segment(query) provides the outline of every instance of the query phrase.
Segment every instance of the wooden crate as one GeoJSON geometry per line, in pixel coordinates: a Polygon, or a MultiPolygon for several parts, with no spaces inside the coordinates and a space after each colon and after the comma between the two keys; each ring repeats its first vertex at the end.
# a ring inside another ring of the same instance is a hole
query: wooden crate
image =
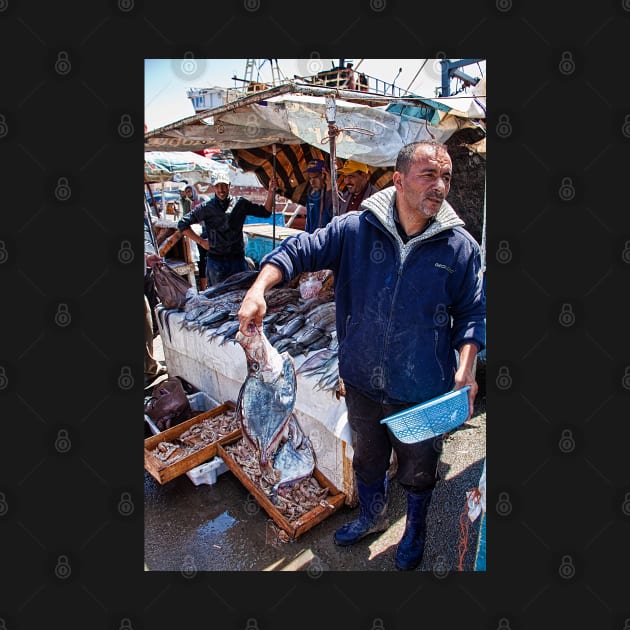
{"type": "Polygon", "coordinates": [[[321,487],[328,488],[329,493],[324,500],[333,507],[325,507],[319,504],[294,521],[290,521],[279,511],[261,488],[248,477],[241,467],[223,447],[236,442],[243,436],[239,435],[222,441],[217,447],[218,456],[222,458],[226,466],[230,469],[243,485],[256,499],[258,503],[280,528],[286,532],[292,541],[338,510],[344,505],[345,495],[340,491],[316,467],[312,475],[321,487]]]}
{"type": "Polygon", "coordinates": [[[161,432],[149,437],[144,440],[144,468],[162,485],[183,474],[202,463],[214,458],[217,454],[217,447],[221,442],[240,438],[241,430],[236,430],[198,450],[170,464],[160,461],[152,452],[161,441],[172,441],[193,425],[206,419],[218,416],[226,411],[235,409],[235,402],[227,401],[222,404],[161,432]]]}

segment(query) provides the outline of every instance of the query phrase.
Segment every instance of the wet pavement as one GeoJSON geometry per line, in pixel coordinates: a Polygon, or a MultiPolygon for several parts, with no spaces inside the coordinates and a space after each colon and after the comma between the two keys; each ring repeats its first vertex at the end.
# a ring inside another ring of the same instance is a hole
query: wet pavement
{"type": "MultiPolygon", "coordinates": [[[[359,510],[344,506],[293,541],[283,542],[280,530],[230,470],[216,476],[216,483],[196,486],[186,474],[161,485],[144,470],[144,553],[146,570],[184,572],[219,571],[305,570],[310,572],[329,571],[395,571],[394,559],[396,546],[404,530],[406,505],[404,490],[393,480],[387,510],[391,526],[385,532],[369,536],[351,547],[339,547],[333,543],[333,532],[346,522],[357,517],[359,510]]],[[[427,540],[423,560],[417,570],[441,573],[458,570],[473,571],[481,518],[468,523],[467,533],[460,523],[460,516],[466,509],[466,492],[478,486],[486,454],[485,389],[482,385],[483,374],[478,373],[480,388],[472,418],[445,438],[439,465],[440,478],[434,492],[427,519],[427,540]]],[[[156,339],[156,358],[163,360],[159,335],[156,339]]],[[[145,422],[145,436],[152,435],[145,422]]]]}

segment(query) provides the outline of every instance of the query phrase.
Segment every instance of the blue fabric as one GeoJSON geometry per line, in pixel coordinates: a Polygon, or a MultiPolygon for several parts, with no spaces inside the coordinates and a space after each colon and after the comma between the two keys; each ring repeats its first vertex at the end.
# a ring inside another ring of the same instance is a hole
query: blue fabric
{"type": "Polygon", "coordinates": [[[305,231],[310,233],[314,232],[317,228],[326,226],[332,218],[332,198],[330,192],[325,193],[322,209],[322,216],[320,224],[320,205],[322,190],[314,190],[309,193],[306,202],[306,214],[305,231]]]}
{"type": "Polygon", "coordinates": [[[326,227],[311,234],[305,233],[287,238],[276,250],[263,258],[260,265],[271,262],[281,268],[285,282],[305,271],[332,269],[335,280],[336,322],[339,345],[339,372],[343,380],[373,400],[386,403],[421,402],[445,393],[453,388],[457,349],[465,343],[474,342],[481,350],[485,345],[485,307],[480,270],[481,260],[479,246],[465,229],[453,226],[422,240],[413,239],[404,247],[410,251],[402,263],[402,242],[369,210],[334,217],[326,227]]]}

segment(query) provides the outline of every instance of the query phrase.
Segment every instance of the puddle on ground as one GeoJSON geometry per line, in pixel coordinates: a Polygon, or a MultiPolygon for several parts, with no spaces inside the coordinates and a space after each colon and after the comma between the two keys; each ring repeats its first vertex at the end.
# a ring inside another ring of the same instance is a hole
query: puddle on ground
{"type": "Polygon", "coordinates": [[[203,536],[220,534],[227,531],[237,520],[228,513],[228,511],[225,511],[214,519],[210,520],[198,527],[198,533],[203,536]]]}

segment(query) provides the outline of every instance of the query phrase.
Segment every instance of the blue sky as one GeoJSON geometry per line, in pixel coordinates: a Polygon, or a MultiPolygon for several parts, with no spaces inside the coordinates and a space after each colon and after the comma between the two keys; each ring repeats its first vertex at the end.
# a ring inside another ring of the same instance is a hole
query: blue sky
{"type": "MultiPolygon", "coordinates": [[[[232,80],[233,75],[242,79],[245,74],[246,59],[146,59],[145,64],[145,123],[148,129],[153,129],[176,121],[194,114],[194,110],[186,94],[187,88],[226,87],[241,87],[242,83],[232,80]]],[[[441,65],[438,60],[410,59],[350,59],[344,61],[353,63],[356,70],[426,97],[433,97],[441,82],[441,65]]],[[[278,59],[278,67],[285,78],[292,79],[294,75],[310,75],[337,65],[340,60],[312,58],[299,60],[291,59],[278,59]]],[[[263,82],[272,82],[270,60],[258,59],[254,79],[263,82]]],[[[473,77],[485,77],[485,62],[461,68],[465,73],[473,77]]]]}

